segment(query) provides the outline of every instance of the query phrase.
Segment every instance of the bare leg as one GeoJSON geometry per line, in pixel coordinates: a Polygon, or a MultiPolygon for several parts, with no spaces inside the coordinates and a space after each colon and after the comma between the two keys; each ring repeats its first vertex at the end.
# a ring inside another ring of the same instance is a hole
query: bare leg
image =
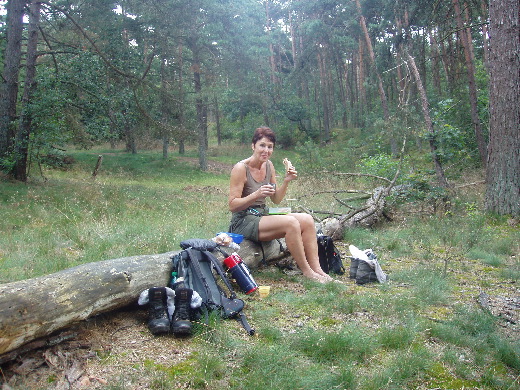
{"type": "MultiPolygon", "coordinates": [[[[311,257],[312,267],[306,254],[312,250],[311,246],[305,247],[303,239],[302,230],[299,219],[292,215],[285,215],[281,216],[265,216],[261,218],[259,226],[259,240],[266,241],[278,238],[285,238],[286,244],[290,252],[304,276],[323,282],[329,281],[331,277],[326,277],[316,271],[315,269],[321,270],[317,256],[317,243],[316,246],[316,258],[311,257]],[[318,263],[316,268],[316,260],[318,263]]],[[[306,230],[310,230],[307,225],[306,230]]],[[[307,231],[306,236],[310,235],[307,231]]]]}
{"type": "Polygon", "coordinates": [[[328,280],[333,280],[330,276],[322,270],[319,260],[315,225],[313,218],[309,214],[299,213],[294,213],[290,215],[295,217],[300,223],[302,241],[305,251],[306,258],[309,265],[313,271],[323,276],[328,280]]]}

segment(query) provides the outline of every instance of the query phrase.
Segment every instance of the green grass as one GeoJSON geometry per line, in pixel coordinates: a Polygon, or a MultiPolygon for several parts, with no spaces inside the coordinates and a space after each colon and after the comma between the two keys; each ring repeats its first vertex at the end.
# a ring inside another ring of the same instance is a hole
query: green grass
{"type": "MultiPolygon", "coordinates": [[[[475,305],[475,295],[481,289],[501,293],[519,280],[520,231],[503,220],[466,207],[459,199],[460,208],[445,215],[416,215],[383,224],[372,230],[355,228],[347,231],[343,243],[375,249],[384,270],[389,271],[390,282],[384,285],[356,286],[343,275],[344,284],[318,284],[271,269],[255,270],[257,281],[287,287],[274,289],[265,301],[245,296],[247,317],[258,332],[255,338],[244,336],[236,323],[212,318],[209,325],[198,325],[194,336],[189,339],[190,353],[182,362],[169,365],[143,359],[104,387],[108,389],[126,389],[146,379],[147,388],[232,389],[248,390],[285,389],[414,389],[418,388],[475,389],[511,389],[519,387],[520,351],[518,341],[503,333],[500,320],[475,305]]],[[[173,155],[165,161],[158,152],[144,152],[134,155],[112,150],[73,151],[76,163],[70,171],[44,169],[45,180],[35,175],[27,185],[3,180],[0,190],[0,282],[8,282],[43,275],[83,263],[140,254],[160,253],[178,249],[180,240],[194,237],[209,238],[219,231],[226,230],[229,219],[227,208],[228,174],[201,171],[184,157],[173,155]],[[102,169],[94,181],[91,176],[98,154],[104,154],[102,169]]],[[[351,185],[355,182],[326,176],[304,175],[304,171],[287,196],[304,204],[324,208],[331,206],[329,195],[307,196],[312,192],[351,185]]],[[[227,145],[211,151],[210,157],[228,165],[249,154],[249,144],[238,148],[227,145]]],[[[332,157],[339,158],[341,151],[322,151],[313,158],[327,164],[332,157]]],[[[306,161],[296,151],[286,152],[293,161],[306,161]]]]}
{"type": "Polygon", "coordinates": [[[192,166],[174,159],[163,161],[158,154],[134,155],[122,155],[120,161],[111,156],[104,159],[101,172],[95,181],[90,178],[90,168],[95,165],[96,155],[78,151],[74,155],[78,163],[72,172],[54,171],[46,172],[47,181],[43,182],[37,178],[29,186],[17,183],[3,183],[1,191],[0,260],[2,267],[0,282],[7,282],[42,275],[82,263],[146,253],[161,253],[179,248],[179,242],[189,237],[211,237],[218,231],[227,230],[228,213],[226,207],[227,177],[201,172],[192,166]]]}

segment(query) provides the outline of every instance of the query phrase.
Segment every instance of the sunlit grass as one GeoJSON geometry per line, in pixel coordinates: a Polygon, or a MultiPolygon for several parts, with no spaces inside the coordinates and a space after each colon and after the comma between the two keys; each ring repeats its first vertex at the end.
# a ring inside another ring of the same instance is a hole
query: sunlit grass
{"type": "Polygon", "coordinates": [[[94,166],[97,155],[91,155],[86,152],[78,152],[74,155],[79,163],[72,172],[54,171],[46,172],[47,181],[36,181],[28,186],[24,184],[8,183],[1,191],[0,261],[2,265],[0,281],[7,282],[45,274],[83,263],[139,254],[161,253],[177,249],[181,240],[194,237],[209,238],[219,231],[226,230],[229,219],[226,205],[228,178],[224,175],[203,173],[193,166],[185,163],[177,164],[173,161],[162,161],[159,154],[140,156],[122,155],[121,159],[113,162],[105,158],[100,172],[94,181],[90,176],[90,166],[94,166]]]}

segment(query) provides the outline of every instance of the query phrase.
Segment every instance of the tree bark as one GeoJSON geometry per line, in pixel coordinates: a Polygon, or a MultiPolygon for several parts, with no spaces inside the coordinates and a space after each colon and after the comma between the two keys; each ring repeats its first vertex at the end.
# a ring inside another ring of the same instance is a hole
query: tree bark
{"type": "Polygon", "coordinates": [[[11,0],[6,3],[7,17],[7,25],[6,30],[7,42],[4,57],[3,79],[0,85],[0,158],[7,156],[14,142],[15,131],[12,124],[16,119],[16,106],[18,94],[18,83],[21,54],[23,23],[25,0],[11,0]]]}
{"type": "Polygon", "coordinates": [[[32,115],[30,107],[30,102],[36,86],[36,68],[38,37],[41,3],[37,1],[32,1],[30,6],[27,49],[26,57],[24,89],[22,100],[22,110],[19,123],[19,129],[16,137],[15,150],[15,162],[14,173],[16,179],[23,182],[27,182],[27,171],[30,135],[32,124],[32,115]]]}
{"type": "Polygon", "coordinates": [[[219,100],[217,95],[215,95],[214,98],[214,110],[213,110],[215,118],[215,123],[217,138],[217,142],[218,146],[221,146],[222,142],[222,128],[220,120],[221,112],[220,114],[219,100]]]}
{"type": "Polygon", "coordinates": [[[180,42],[177,47],[178,55],[178,65],[179,69],[178,76],[178,92],[179,100],[178,109],[180,134],[178,140],[179,149],[178,151],[181,156],[185,153],[185,133],[186,135],[185,126],[185,117],[184,113],[185,95],[184,91],[183,70],[184,59],[183,54],[183,46],[180,42]]]}
{"type": "Polygon", "coordinates": [[[271,84],[274,86],[279,84],[279,79],[277,75],[277,67],[275,54],[274,47],[273,43],[271,41],[272,37],[271,36],[271,21],[269,5],[269,1],[266,1],[265,4],[266,26],[266,32],[268,37],[269,43],[268,47],[270,52],[269,61],[271,73],[270,74],[271,84]]]}
{"type": "Polygon", "coordinates": [[[489,113],[490,117],[489,128],[490,133],[487,175],[486,208],[490,211],[505,215],[520,216],[520,77],[520,40],[520,7],[517,0],[491,0],[489,5],[490,21],[490,48],[489,67],[490,73],[489,96],[489,113]]]}
{"type": "MultiPolygon", "coordinates": [[[[486,66],[486,68],[489,68],[489,47],[488,38],[489,34],[488,31],[488,27],[486,23],[482,23],[482,28],[483,50],[483,57],[484,63],[486,66]]],[[[487,20],[488,12],[487,5],[487,1],[483,0],[481,0],[481,20],[487,20]]]]}
{"type": "Polygon", "coordinates": [[[165,161],[168,157],[168,153],[170,140],[170,133],[167,124],[170,118],[170,105],[171,103],[168,98],[168,84],[166,72],[167,55],[166,42],[166,37],[163,38],[164,42],[161,46],[161,55],[160,76],[161,80],[160,95],[161,119],[161,125],[162,153],[162,157],[165,161]]]}

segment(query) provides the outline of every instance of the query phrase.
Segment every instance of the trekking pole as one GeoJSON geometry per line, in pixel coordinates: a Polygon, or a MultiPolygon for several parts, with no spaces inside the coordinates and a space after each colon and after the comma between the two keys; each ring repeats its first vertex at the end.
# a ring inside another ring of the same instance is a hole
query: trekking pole
{"type": "Polygon", "coordinates": [[[250,336],[252,336],[255,334],[255,330],[250,326],[244,313],[243,312],[239,312],[241,313],[238,313],[237,321],[239,321],[250,336]]]}

